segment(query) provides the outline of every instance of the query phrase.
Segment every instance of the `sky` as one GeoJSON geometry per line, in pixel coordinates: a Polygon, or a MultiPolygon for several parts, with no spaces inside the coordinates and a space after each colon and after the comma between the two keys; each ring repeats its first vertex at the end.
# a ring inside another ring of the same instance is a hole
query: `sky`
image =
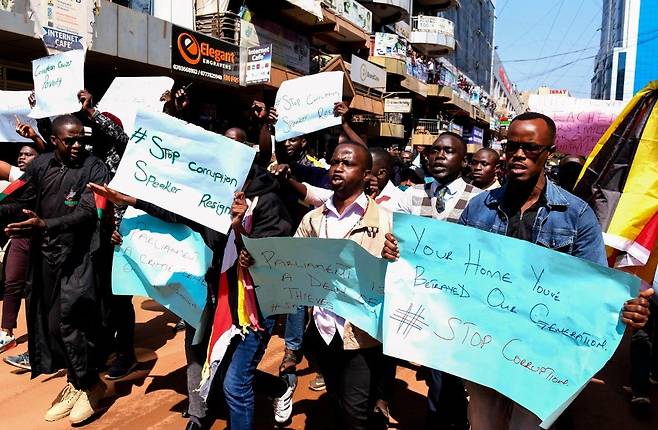
{"type": "Polygon", "coordinates": [[[573,97],[590,98],[590,81],[593,75],[594,57],[599,50],[602,0],[496,0],[496,15],[494,43],[510,80],[521,91],[533,89],[543,85],[558,89],[568,89],[573,97]]]}

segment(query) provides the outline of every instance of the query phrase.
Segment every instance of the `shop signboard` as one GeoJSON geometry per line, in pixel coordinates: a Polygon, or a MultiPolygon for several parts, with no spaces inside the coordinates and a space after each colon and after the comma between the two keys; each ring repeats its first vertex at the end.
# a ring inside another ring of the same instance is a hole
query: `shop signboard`
{"type": "Polygon", "coordinates": [[[484,131],[481,127],[473,126],[469,131],[468,135],[467,136],[467,140],[469,144],[475,144],[482,145],[484,140],[484,131]]]}
{"type": "Polygon", "coordinates": [[[463,136],[463,126],[456,124],[451,122],[449,126],[449,131],[457,134],[461,136],[463,136]]]}
{"type": "Polygon", "coordinates": [[[41,38],[49,53],[53,54],[73,50],[83,50],[91,47],[95,17],[94,11],[100,7],[100,2],[93,0],[30,0],[30,8],[32,12],[32,18],[35,23],[35,30],[36,36],[41,38]]]}
{"type": "Polygon", "coordinates": [[[11,12],[13,8],[14,4],[14,0],[0,0],[0,10],[5,11],[11,12]]]}
{"type": "Polygon", "coordinates": [[[427,16],[421,15],[416,17],[417,21],[417,30],[422,31],[445,34],[452,36],[454,35],[454,26],[453,22],[447,19],[439,17],[433,16],[427,16]]]}
{"type": "Polygon", "coordinates": [[[383,33],[377,32],[375,35],[374,55],[395,58],[405,61],[407,55],[407,41],[399,35],[390,33],[383,33]]]}
{"type": "Polygon", "coordinates": [[[372,33],[372,12],[356,1],[352,0],[337,1],[337,13],[358,26],[364,29],[368,33],[372,33]]]}
{"type": "Polygon", "coordinates": [[[412,98],[386,98],[384,101],[384,113],[410,113],[412,108],[412,98]]]}
{"type": "Polygon", "coordinates": [[[284,66],[289,69],[307,75],[310,71],[310,46],[307,38],[293,31],[289,30],[274,22],[261,19],[252,18],[251,23],[242,19],[240,28],[241,34],[241,47],[246,48],[259,46],[272,45],[272,63],[284,66]]]}
{"type": "Polygon", "coordinates": [[[172,70],[178,74],[210,81],[223,83],[229,85],[238,86],[240,82],[239,69],[239,47],[174,25],[172,25],[172,70]]]}
{"type": "Polygon", "coordinates": [[[264,83],[269,83],[271,76],[272,52],[272,45],[271,45],[248,48],[247,53],[246,73],[245,82],[247,85],[264,83]]]}
{"type": "Polygon", "coordinates": [[[385,91],[386,85],[386,70],[357,56],[352,55],[351,62],[350,75],[353,82],[381,91],[385,91]]]}

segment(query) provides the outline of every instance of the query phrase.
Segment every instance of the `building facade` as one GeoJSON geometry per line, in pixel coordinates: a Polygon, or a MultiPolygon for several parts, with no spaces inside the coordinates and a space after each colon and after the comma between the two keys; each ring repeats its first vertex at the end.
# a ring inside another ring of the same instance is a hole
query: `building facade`
{"type": "Polygon", "coordinates": [[[448,60],[469,77],[476,85],[488,89],[491,82],[491,72],[494,32],[494,5],[491,0],[473,0],[469,1],[462,1],[460,7],[447,10],[439,14],[455,23],[455,38],[457,42],[457,49],[447,56],[448,60]]]}
{"type": "Polygon", "coordinates": [[[596,57],[594,73],[591,82],[591,97],[595,99],[622,100],[628,100],[649,82],[658,78],[658,70],[655,60],[658,56],[658,2],[651,0],[603,0],[601,35],[599,52],[596,57]]]}

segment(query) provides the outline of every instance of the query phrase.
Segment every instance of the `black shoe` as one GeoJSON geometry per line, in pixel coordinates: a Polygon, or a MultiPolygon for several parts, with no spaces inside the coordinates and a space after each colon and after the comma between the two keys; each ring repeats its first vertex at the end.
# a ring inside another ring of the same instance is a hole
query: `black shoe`
{"type": "Polygon", "coordinates": [[[122,354],[118,354],[115,360],[110,366],[105,377],[106,379],[111,380],[121,379],[129,374],[135,369],[138,364],[134,356],[130,356],[122,354]]]}
{"type": "Polygon", "coordinates": [[[174,333],[178,332],[179,331],[184,331],[186,328],[186,324],[184,320],[182,319],[180,319],[176,324],[173,329],[174,333]]]}
{"type": "Polygon", "coordinates": [[[185,430],[203,430],[203,429],[200,425],[195,422],[191,421],[188,421],[187,426],[186,424],[185,430]]]}

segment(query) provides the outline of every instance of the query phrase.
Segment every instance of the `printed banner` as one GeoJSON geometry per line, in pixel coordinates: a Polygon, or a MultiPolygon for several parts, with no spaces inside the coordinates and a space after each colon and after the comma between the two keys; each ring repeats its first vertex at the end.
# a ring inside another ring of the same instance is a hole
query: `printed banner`
{"type": "Polygon", "coordinates": [[[385,260],[374,257],[353,241],[341,239],[295,238],[278,238],[252,239],[244,238],[245,246],[256,262],[249,270],[253,278],[260,308],[264,315],[270,315],[296,312],[298,305],[323,307],[346,319],[375,338],[381,340],[380,314],[382,309],[385,273],[387,264],[385,260]]]}
{"type": "Polygon", "coordinates": [[[326,72],[285,81],[281,85],[276,96],[275,105],[278,115],[278,120],[275,126],[275,137],[278,142],[340,124],[342,118],[334,116],[334,103],[342,101],[343,87],[343,72],[326,72]]]}
{"type": "Polygon", "coordinates": [[[222,233],[226,233],[231,225],[230,210],[234,193],[241,189],[252,164],[256,149],[162,113],[149,112],[138,110],[135,121],[135,127],[115,176],[110,186],[124,193],[146,201],[183,216],[222,233]]]}
{"type": "Polygon", "coordinates": [[[131,135],[134,130],[134,124],[137,109],[153,112],[162,112],[164,104],[160,99],[164,92],[171,89],[175,81],[169,77],[161,76],[150,76],[146,77],[116,77],[98,104],[97,108],[102,112],[109,112],[121,119],[123,127],[126,133],[131,135]]]}
{"type": "Polygon", "coordinates": [[[184,76],[208,80],[216,83],[220,82],[228,85],[239,86],[240,82],[239,59],[239,47],[205,35],[173,25],[172,29],[171,58],[173,71],[184,76]]]}
{"type": "Polygon", "coordinates": [[[247,53],[246,76],[245,81],[247,85],[262,83],[269,83],[271,76],[272,52],[272,45],[262,46],[252,48],[248,48],[247,53]]]}
{"type": "Polygon", "coordinates": [[[273,63],[284,66],[289,69],[299,72],[306,75],[310,72],[310,45],[307,37],[295,32],[272,21],[260,19],[256,16],[252,16],[251,22],[241,20],[240,27],[241,38],[240,39],[241,47],[248,47],[265,46],[271,44],[273,47],[272,55],[273,63]]]}
{"type": "Polygon", "coordinates": [[[407,41],[402,37],[396,34],[388,33],[383,33],[377,32],[375,35],[375,41],[373,53],[374,56],[381,56],[395,58],[405,61],[407,57],[407,41]]]}
{"type": "Polygon", "coordinates": [[[604,267],[523,241],[437,220],[394,213],[394,233],[399,243],[402,258],[389,266],[387,273],[383,325],[386,354],[428,366],[495,389],[534,413],[542,420],[557,418],[554,414],[570,400],[610,358],[619,344],[625,328],[620,319],[620,311],[625,301],[639,294],[640,280],[625,273],[604,267]]]}
{"type": "Polygon", "coordinates": [[[91,47],[93,36],[93,27],[95,20],[95,13],[100,7],[100,2],[93,0],[30,0],[30,8],[33,13],[32,17],[35,23],[35,32],[37,37],[41,37],[49,53],[55,53],[73,50],[85,50],[91,47]]]}
{"type": "Polygon", "coordinates": [[[587,156],[612,123],[622,110],[626,103],[621,101],[583,99],[558,95],[541,95],[531,94],[528,105],[530,110],[542,113],[550,117],[555,121],[557,129],[556,140],[557,150],[561,153],[587,156]]]}
{"type": "MultiPolygon", "coordinates": [[[[16,117],[22,123],[28,124],[38,133],[36,121],[28,116],[30,109],[28,98],[31,91],[0,91],[0,142],[32,142],[32,141],[19,135],[16,131],[16,117]]],[[[46,135],[45,139],[49,139],[46,135]]]]}
{"type": "Polygon", "coordinates": [[[150,297],[169,309],[195,328],[199,329],[201,316],[206,303],[207,287],[205,280],[205,274],[212,261],[212,252],[205,244],[200,235],[182,224],[173,224],[162,221],[134,208],[128,208],[121,223],[120,232],[123,237],[122,246],[115,247],[112,270],[112,287],[114,295],[130,295],[150,297]]]}
{"type": "Polygon", "coordinates": [[[84,73],[85,51],[79,50],[75,50],[49,56],[32,61],[34,89],[36,100],[36,104],[28,116],[35,118],[42,118],[80,111],[81,105],[77,96],[78,92],[84,88],[84,73]]]}

